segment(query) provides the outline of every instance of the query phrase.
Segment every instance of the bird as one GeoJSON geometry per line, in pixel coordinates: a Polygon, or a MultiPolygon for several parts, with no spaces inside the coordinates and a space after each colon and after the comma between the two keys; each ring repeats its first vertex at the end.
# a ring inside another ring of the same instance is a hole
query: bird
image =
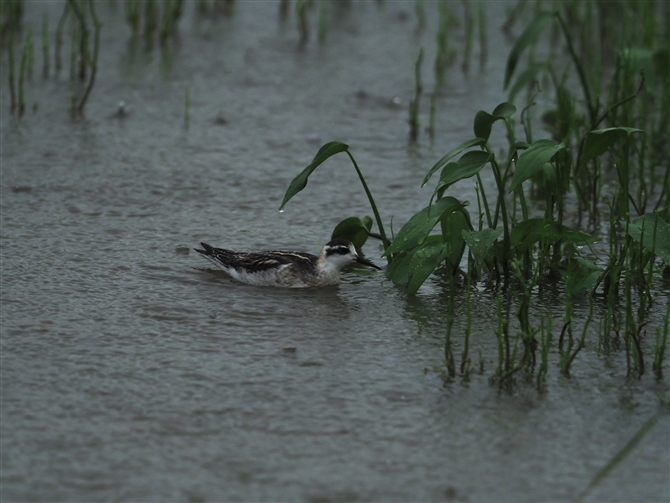
{"type": "Polygon", "coordinates": [[[250,253],[238,252],[212,246],[201,241],[202,249],[193,248],[199,253],[223,270],[231,277],[243,283],[258,286],[270,286],[290,288],[303,288],[335,285],[339,283],[340,271],[346,266],[354,262],[380,270],[374,263],[358,255],[352,242],[336,237],[327,243],[318,256],[302,252],[280,250],[250,253]]]}

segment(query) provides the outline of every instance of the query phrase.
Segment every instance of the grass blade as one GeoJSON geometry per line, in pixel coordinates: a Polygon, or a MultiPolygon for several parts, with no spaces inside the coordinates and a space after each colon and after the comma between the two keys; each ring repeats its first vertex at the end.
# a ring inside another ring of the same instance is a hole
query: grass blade
{"type": "Polygon", "coordinates": [[[526,48],[533,43],[546,26],[556,14],[552,12],[546,12],[540,14],[526,29],[517,41],[512,49],[508,58],[505,72],[504,85],[504,89],[507,89],[509,83],[521,55],[526,48]]]}

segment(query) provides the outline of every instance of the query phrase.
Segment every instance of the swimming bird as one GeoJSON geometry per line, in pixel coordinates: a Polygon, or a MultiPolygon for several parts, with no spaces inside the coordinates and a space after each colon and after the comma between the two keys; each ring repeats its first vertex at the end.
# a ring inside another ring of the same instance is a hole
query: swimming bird
{"type": "Polygon", "coordinates": [[[292,288],[318,287],[338,284],[341,270],[346,266],[355,262],[380,270],[382,269],[368,260],[359,256],[353,244],[347,240],[336,238],[327,243],[323,248],[319,256],[301,252],[279,250],[253,253],[236,252],[225,249],[213,247],[205,243],[201,243],[202,249],[195,248],[195,250],[211,261],[233,278],[241,282],[258,286],[272,286],[292,288]]]}

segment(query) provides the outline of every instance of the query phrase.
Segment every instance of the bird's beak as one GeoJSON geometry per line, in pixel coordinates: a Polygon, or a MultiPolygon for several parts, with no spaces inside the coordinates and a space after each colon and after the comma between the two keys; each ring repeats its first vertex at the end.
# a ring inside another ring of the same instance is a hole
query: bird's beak
{"type": "Polygon", "coordinates": [[[382,269],[370,261],[366,259],[359,256],[354,260],[359,263],[376,269],[378,270],[382,270],[382,269]]]}

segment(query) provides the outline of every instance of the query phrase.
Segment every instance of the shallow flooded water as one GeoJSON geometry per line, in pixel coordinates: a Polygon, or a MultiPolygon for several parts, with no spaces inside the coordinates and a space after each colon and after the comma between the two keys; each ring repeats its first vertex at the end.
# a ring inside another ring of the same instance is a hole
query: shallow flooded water
{"type": "MultiPolygon", "coordinates": [[[[432,83],[433,28],[417,35],[414,2],[333,2],[326,42],[299,45],[293,17],[281,23],[276,2],[237,3],[232,18],[199,19],[189,3],[170,56],[131,41],[120,4],[99,5],[103,26],[98,78],[83,121],[69,119],[71,90],[67,72],[44,82],[35,76],[26,91],[31,110],[21,119],[9,116],[6,85],[2,89],[1,235],[2,309],[1,365],[2,501],[526,501],[574,499],[668,399],[667,380],[626,379],[624,349],[600,350],[595,326],[568,379],[560,374],[554,349],[545,392],[538,392],[532,378],[520,377],[511,393],[488,384],[497,362],[495,294],[484,289],[473,294],[472,376],[446,384],[441,376],[447,283],[435,276],[412,299],[376,271],[349,270],[338,288],[295,291],[239,285],[189,250],[200,241],[245,251],[278,248],[318,252],[340,219],[371,212],[348,159],[332,157],[280,214],[277,210],[289,181],[309,162],[322,144],[335,139],[349,143],[387,223],[392,215],[396,231],[429,197],[418,187],[428,169],[449,149],[470,138],[473,114],[505,100],[501,81],[509,44],[499,31],[506,4],[488,3],[489,59],[484,70],[474,65],[466,76],[454,65],[439,99],[435,142],[422,133],[418,146],[408,145],[407,105],[414,92],[414,63],[421,45],[427,48],[423,77],[432,83]],[[127,114],[116,115],[121,100],[127,114]],[[188,128],[184,116],[188,92],[188,128]]],[[[670,417],[665,413],[624,461],[588,496],[587,501],[669,501],[670,417]]],[[[27,3],[26,22],[37,34],[44,11],[54,27],[63,5],[27,3]]],[[[562,291],[543,291],[533,298],[533,313],[546,315],[564,302],[562,291]]],[[[459,294],[453,334],[465,331],[465,301],[459,294]]],[[[459,198],[477,201],[470,180],[458,186],[459,198]]],[[[664,305],[651,312],[650,335],[663,321],[664,305]]],[[[363,251],[382,267],[378,245],[370,241],[363,251]]],[[[589,301],[575,300],[575,318],[588,316],[589,301]]],[[[453,339],[460,361],[461,335],[453,339]]],[[[653,333],[643,349],[653,352],[653,333]]],[[[427,125],[427,97],[421,122],[427,125]]]]}

